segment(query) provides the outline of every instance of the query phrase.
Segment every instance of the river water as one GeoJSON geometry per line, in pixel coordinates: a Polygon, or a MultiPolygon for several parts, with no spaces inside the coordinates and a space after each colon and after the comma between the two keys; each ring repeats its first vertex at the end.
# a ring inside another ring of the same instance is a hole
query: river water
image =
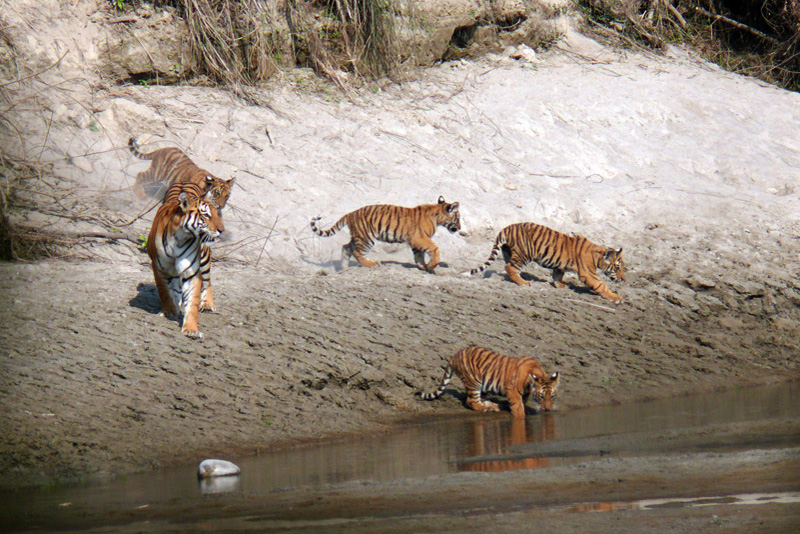
{"type": "Polygon", "coordinates": [[[533,469],[579,462],[605,455],[646,454],[662,449],[668,435],[670,451],[726,451],[800,446],[800,437],[793,431],[767,436],[749,434],[719,437],[713,429],[744,423],[771,420],[796,420],[800,415],[800,382],[636,403],[530,415],[524,420],[513,420],[508,413],[480,414],[466,410],[454,416],[437,416],[400,424],[389,431],[299,447],[237,461],[243,475],[198,482],[194,464],[95,483],[0,494],[0,531],[21,531],[58,526],[58,515],[65,510],[92,510],[94,517],[177,502],[189,508],[200,505],[213,494],[224,494],[234,503],[237,495],[248,496],[357,481],[385,482],[465,471],[501,472],[522,469],[533,469]]]}

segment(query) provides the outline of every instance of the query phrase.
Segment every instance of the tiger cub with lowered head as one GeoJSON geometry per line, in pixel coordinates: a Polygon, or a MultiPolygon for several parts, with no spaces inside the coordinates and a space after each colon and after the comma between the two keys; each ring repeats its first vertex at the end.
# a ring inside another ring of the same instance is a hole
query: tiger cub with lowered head
{"type": "Polygon", "coordinates": [[[139,198],[146,198],[148,190],[155,195],[167,190],[176,183],[192,183],[202,188],[204,199],[220,211],[226,205],[234,183],[235,178],[224,180],[213,175],[207,171],[198,167],[178,147],[166,147],[147,153],[142,153],[135,138],[131,137],[128,144],[132,154],[138,158],[151,161],[150,167],[146,170],[138,173],[134,187],[134,191],[139,198]]]}
{"type": "Polygon", "coordinates": [[[333,235],[344,226],[348,226],[352,240],[343,246],[342,259],[349,259],[352,255],[362,266],[371,267],[378,266],[379,262],[366,258],[366,254],[377,241],[396,243],[406,242],[412,247],[415,261],[422,270],[432,273],[440,262],[440,254],[438,246],[431,239],[438,226],[443,226],[453,234],[461,229],[459,207],[459,202],[448,203],[440,196],[437,204],[426,204],[410,208],[392,205],[373,205],[362,207],[343,216],[331,227],[325,230],[319,229],[316,224],[320,217],[311,219],[311,229],[318,235],[324,237],[333,235]],[[430,256],[430,263],[425,262],[426,251],[430,256]]]}
{"type": "Polygon", "coordinates": [[[182,333],[190,338],[203,338],[198,326],[198,311],[214,308],[210,290],[210,245],[225,229],[217,208],[213,204],[204,200],[204,190],[199,186],[191,183],[185,184],[178,183],[168,189],[164,202],[156,213],[147,242],[147,250],[160,300],[162,313],[169,317],[177,317],[179,308],[183,314],[182,333]],[[207,289],[202,288],[205,281],[207,289]]]}
{"type": "Polygon", "coordinates": [[[606,299],[615,303],[622,303],[622,298],[610,290],[597,276],[598,269],[614,280],[625,280],[625,266],[622,257],[622,248],[616,249],[599,246],[580,235],[569,236],[539,224],[526,222],[513,224],[505,228],[498,234],[488,259],[483,265],[464,274],[476,274],[484,271],[494,261],[501,249],[506,264],[505,270],[511,280],[520,285],[531,285],[520,277],[519,272],[524,266],[533,261],[552,271],[553,285],[559,289],[567,286],[562,280],[566,270],[577,273],[581,282],[606,299]]]}
{"type": "Polygon", "coordinates": [[[450,360],[438,389],[429,393],[419,392],[420,397],[424,400],[433,400],[441,397],[454,372],[461,380],[467,392],[466,404],[471,409],[484,412],[499,411],[499,405],[483,398],[485,392],[507,396],[513,417],[520,418],[525,416],[525,405],[531,393],[544,412],[554,409],[554,400],[557,394],[559,379],[558,372],[548,375],[537,360],[531,357],[515,358],[499,354],[490,350],[474,346],[470,346],[457,352],[450,360]]]}

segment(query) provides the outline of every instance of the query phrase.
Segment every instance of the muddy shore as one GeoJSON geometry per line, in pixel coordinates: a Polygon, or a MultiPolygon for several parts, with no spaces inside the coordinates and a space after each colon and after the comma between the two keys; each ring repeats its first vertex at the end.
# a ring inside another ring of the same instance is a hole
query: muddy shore
{"type": "Polygon", "coordinates": [[[1,265],[0,343],[4,349],[0,387],[0,459],[0,488],[125,474],[217,454],[236,459],[296,441],[352,432],[380,430],[388,420],[427,414],[459,413],[465,410],[457,393],[430,404],[416,399],[413,392],[434,387],[445,359],[467,343],[481,344],[510,355],[533,354],[563,378],[558,410],[797,378],[798,306],[786,295],[772,294],[767,309],[759,299],[741,300],[718,289],[712,309],[705,294],[662,297],[650,281],[633,270],[627,284],[615,286],[627,301],[615,307],[579,287],[557,290],[541,279],[524,289],[491,272],[487,279],[465,279],[447,267],[430,276],[405,263],[390,263],[373,270],[354,267],[341,273],[257,271],[227,264],[215,265],[214,278],[220,311],[200,317],[206,339],[199,342],[181,337],[178,324],[158,315],[158,298],[143,259],[139,265],[53,262],[1,265]]]}

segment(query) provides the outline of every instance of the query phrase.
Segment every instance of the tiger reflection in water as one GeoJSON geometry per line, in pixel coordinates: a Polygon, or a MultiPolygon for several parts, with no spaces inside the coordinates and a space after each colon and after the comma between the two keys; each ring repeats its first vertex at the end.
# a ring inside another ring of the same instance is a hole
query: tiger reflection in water
{"type": "MultiPolygon", "coordinates": [[[[480,418],[475,420],[471,430],[469,449],[470,457],[504,455],[508,446],[546,441],[555,438],[555,423],[553,414],[542,413],[539,417],[525,419],[515,418],[507,419],[503,421],[484,419],[480,418]]],[[[484,460],[460,462],[459,469],[463,471],[496,472],[541,468],[549,465],[549,458],[543,457],[529,457],[494,460],[484,460]]]]}

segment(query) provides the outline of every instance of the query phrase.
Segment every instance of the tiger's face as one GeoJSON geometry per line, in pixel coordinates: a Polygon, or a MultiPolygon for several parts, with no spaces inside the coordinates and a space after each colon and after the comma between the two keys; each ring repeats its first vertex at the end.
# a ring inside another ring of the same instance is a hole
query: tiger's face
{"type": "Polygon", "coordinates": [[[531,375],[533,380],[532,389],[532,396],[540,405],[542,411],[550,411],[554,409],[554,399],[556,398],[558,390],[559,374],[556,372],[548,376],[547,375],[539,376],[535,374],[531,375]]]}
{"type": "Polygon", "coordinates": [[[449,203],[446,202],[443,196],[439,196],[438,203],[439,207],[442,208],[438,217],[437,224],[443,226],[452,233],[458,232],[461,228],[460,219],[459,202],[449,203]]]}
{"type": "Polygon", "coordinates": [[[616,250],[608,248],[598,263],[598,268],[602,270],[611,279],[625,281],[625,265],[622,256],[622,248],[616,250]]]}
{"type": "Polygon", "coordinates": [[[182,221],[184,227],[194,235],[198,237],[205,243],[213,243],[216,238],[224,232],[224,224],[217,208],[212,204],[203,200],[199,200],[182,192],[178,197],[180,208],[183,214],[182,221]]]}
{"type": "Polygon", "coordinates": [[[203,226],[200,236],[204,243],[211,244],[224,232],[224,225],[218,209],[213,204],[203,201],[198,204],[198,210],[200,214],[201,223],[203,226]]]}
{"type": "Polygon", "coordinates": [[[205,186],[206,192],[204,196],[204,200],[212,205],[218,210],[222,210],[225,206],[230,196],[235,179],[223,180],[210,174],[205,176],[205,186]]]}

